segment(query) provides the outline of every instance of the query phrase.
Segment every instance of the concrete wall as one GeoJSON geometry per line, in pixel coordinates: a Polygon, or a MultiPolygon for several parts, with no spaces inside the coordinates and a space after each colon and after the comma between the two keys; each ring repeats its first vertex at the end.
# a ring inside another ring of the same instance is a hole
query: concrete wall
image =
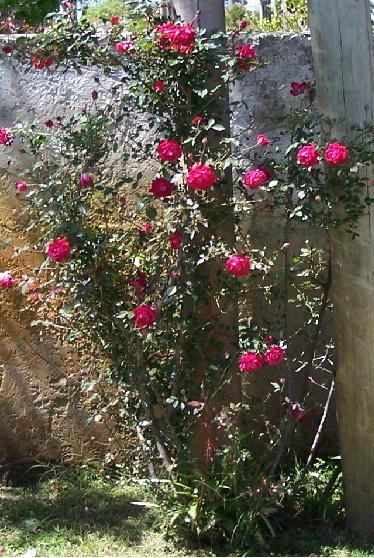
{"type": "MultiPolygon", "coordinates": [[[[100,435],[92,425],[87,427],[87,416],[81,409],[79,396],[75,395],[73,404],[66,394],[62,353],[45,344],[40,344],[18,311],[17,300],[1,293],[0,350],[0,461],[33,459],[37,456],[46,458],[59,456],[77,443],[88,446],[92,436],[100,435]]],[[[312,59],[309,37],[286,34],[258,35],[255,40],[258,44],[258,53],[265,63],[262,68],[250,73],[232,89],[233,100],[245,100],[249,108],[234,111],[233,126],[235,132],[250,128],[246,134],[248,144],[254,144],[257,133],[262,132],[277,139],[277,145],[287,142],[287,138],[278,138],[280,121],[300,101],[289,94],[290,81],[304,81],[313,79],[312,59]]],[[[0,52],[0,127],[6,127],[18,122],[36,120],[42,124],[47,120],[84,107],[85,102],[90,101],[92,89],[100,89],[94,81],[97,71],[89,69],[79,76],[74,70],[50,70],[40,71],[20,65],[0,52]]],[[[22,146],[16,143],[13,148],[0,148],[0,237],[6,237],[17,225],[17,203],[14,193],[14,181],[18,172],[33,164],[20,150],[22,146]]],[[[254,231],[254,238],[266,230],[271,232],[274,242],[281,243],[279,222],[270,219],[259,224],[253,214],[249,222],[254,231]]],[[[259,396],[266,391],[273,374],[269,372],[264,379],[255,380],[252,385],[253,394],[259,396]]],[[[0,253],[0,271],[12,267],[10,251],[0,253]]]]}

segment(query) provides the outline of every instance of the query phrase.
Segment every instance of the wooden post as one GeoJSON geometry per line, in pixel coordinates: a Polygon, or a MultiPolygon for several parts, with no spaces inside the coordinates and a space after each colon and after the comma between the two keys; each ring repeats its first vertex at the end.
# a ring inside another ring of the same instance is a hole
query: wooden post
{"type": "MultiPolygon", "coordinates": [[[[360,220],[358,228],[359,237],[353,240],[342,230],[331,231],[332,267],[332,279],[334,303],[335,335],[338,358],[338,365],[336,383],[339,431],[345,489],[347,525],[354,531],[370,535],[374,534],[374,305],[374,246],[373,209],[369,209],[368,215],[360,220]]],[[[335,135],[343,140],[353,134],[349,126],[373,122],[374,100],[374,55],[369,0],[309,0],[309,14],[319,107],[323,115],[337,120],[334,131],[335,135]]],[[[369,193],[373,197],[373,189],[369,182],[369,193]]]]}
{"type": "MultiPolygon", "coordinates": [[[[215,294],[218,290],[218,278],[225,268],[225,258],[217,258],[198,268],[194,277],[195,284],[205,286],[205,307],[195,311],[193,318],[198,324],[205,323],[207,314],[215,323],[213,332],[202,335],[200,344],[203,354],[202,362],[198,365],[194,379],[194,387],[197,397],[201,397],[201,386],[208,369],[219,366],[215,374],[220,381],[224,372],[226,383],[225,388],[219,392],[211,403],[217,413],[224,406],[240,400],[241,390],[241,380],[237,362],[238,358],[238,307],[234,292],[222,302],[221,309],[217,305],[215,294]]],[[[213,203],[207,215],[210,227],[202,235],[199,241],[208,242],[212,236],[223,240],[226,245],[235,249],[235,224],[232,206],[233,190],[232,170],[228,168],[221,184],[210,192],[213,203]],[[224,207],[224,219],[222,212],[224,207]]],[[[195,25],[211,33],[225,30],[225,19],[224,0],[173,0],[173,5],[178,16],[185,21],[191,21],[195,18],[195,25]]],[[[209,105],[209,117],[214,118],[225,126],[225,135],[230,136],[230,120],[228,87],[217,100],[209,105]]],[[[199,426],[191,438],[192,451],[198,462],[206,461],[206,453],[211,435],[209,428],[199,426]]],[[[214,68],[214,60],[212,60],[212,79],[214,83],[219,82],[221,73],[214,68]]],[[[212,144],[221,140],[221,134],[212,132],[209,136],[209,140],[212,144]]],[[[196,347],[187,347],[186,358],[189,352],[196,353],[196,347]]]]}
{"type": "Polygon", "coordinates": [[[198,27],[206,29],[209,31],[225,30],[225,21],[224,0],[173,0],[173,4],[177,14],[183,21],[192,21],[198,13],[197,23],[198,27]]]}

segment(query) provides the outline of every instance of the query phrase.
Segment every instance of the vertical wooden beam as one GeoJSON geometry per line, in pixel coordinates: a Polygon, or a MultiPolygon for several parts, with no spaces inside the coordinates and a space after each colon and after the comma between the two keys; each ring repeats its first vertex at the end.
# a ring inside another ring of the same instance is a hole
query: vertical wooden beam
{"type": "Polygon", "coordinates": [[[225,19],[224,0],[173,0],[173,5],[178,16],[180,16],[183,21],[192,21],[198,13],[197,23],[198,27],[206,29],[209,31],[225,30],[225,19]]]}
{"type": "MultiPolygon", "coordinates": [[[[353,240],[342,230],[331,231],[333,297],[334,301],[335,332],[338,360],[336,385],[339,429],[345,490],[347,524],[351,529],[364,534],[374,534],[374,297],[374,247],[373,208],[360,221],[358,227],[359,238],[353,240]]],[[[369,0],[309,0],[309,10],[313,55],[316,74],[318,100],[321,113],[335,120],[334,134],[342,140],[354,134],[350,126],[373,122],[374,106],[374,62],[373,33],[371,25],[369,0]]],[[[373,188],[368,185],[369,194],[373,197],[373,188]]]]}

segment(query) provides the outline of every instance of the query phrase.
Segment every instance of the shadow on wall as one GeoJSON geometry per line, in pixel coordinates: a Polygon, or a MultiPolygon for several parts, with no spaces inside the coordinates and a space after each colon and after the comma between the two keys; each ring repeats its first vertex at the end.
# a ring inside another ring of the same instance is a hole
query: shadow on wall
{"type": "MultiPolygon", "coordinates": [[[[102,425],[91,422],[89,416],[80,408],[79,393],[68,385],[66,373],[75,363],[72,356],[48,341],[41,342],[38,337],[30,328],[30,316],[20,311],[24,301],[17,287],[11,290],[1,290],[0,296],[0,464],[25,462],[29,463],[38,459],[53,460],[68,456],[85,457],[92,457],[97,454],[99,444],[103,448],[105,431],[102,425]]],[[[17,199],[14,189],[14,178],[9,177],[1,183],[0,202],[0,239],[11,237],[16,245],[22,246],[27,240],[18,216],[21,202],[17,199]]],[[[8,247],[0,252],[0,271],[13,270],[18,279],[37,263],[41,255],[26,251],[20,258],[14,258],[12,248],[8,247]]]]}

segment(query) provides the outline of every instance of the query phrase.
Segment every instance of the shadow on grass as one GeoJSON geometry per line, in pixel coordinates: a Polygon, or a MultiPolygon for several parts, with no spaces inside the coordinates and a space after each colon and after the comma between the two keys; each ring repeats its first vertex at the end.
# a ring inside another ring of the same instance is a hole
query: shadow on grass
{"type": "Polygon", "coordinates": [[[40,484],[28,489],[0,487],[0,545],[4,546],[6,554],[36,548],[39,556],[45,553],[61,554],[75,551],[76,555],[91,554],[128,554],[134,547],[138,547],[139,553],[147,554],[163,550],[158,509],[147,509],[130,503],[134,501],[147,499],[147,495],[132,487],[104,486],[73,486],[69,483],[56,481],[40,484]]]}

